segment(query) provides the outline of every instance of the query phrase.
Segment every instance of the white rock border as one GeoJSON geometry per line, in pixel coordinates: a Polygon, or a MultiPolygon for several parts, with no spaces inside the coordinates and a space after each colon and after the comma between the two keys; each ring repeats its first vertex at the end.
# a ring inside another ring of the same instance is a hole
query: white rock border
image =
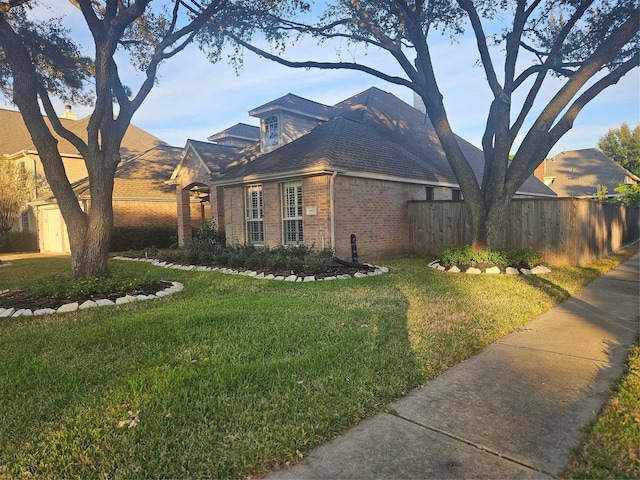
{"type": "MultiPolygon", "coordinates": [[[[486,268],[484,272],[480,268],[470,267],[463,272],[458,266],[453,266],[448,269],[440,264],[440,260],[434,260],[428,264],[428,267],[434,269],[450,273],[481,274],[503,274],[497,266],[486,268]]],[[[510,266],[506,268],[504,274],[509,275],[537,275],[550,273],[551,269],[543,265],[539,265],[530,269],[522,268],[519,270],[510,266]]]]}
{"type": "Polygon", "coordinates": [[[354,278],[361,278],[383,274],[389,272],[389,268],[381,266],[369,265],[375,269],[367,273],[357,272],[352,276],[347,274],[326,277],[318,279],[313,276],[299,276],[294,274],[287,276],[277,276],[270,274],[259,273],[251,270],[241,271],[223,267],[215,267],[175,264],[160,261],[156,259],[144,258],[137,258],[118,256],[112,258],[118,260],[146,262],[156,266],[173,269],[192,271],[206,271],[208,272],[215,271],[226,274],[246,276],[257,279],[272,280],[291,282],[304,282],[323,281],[338,280],[354,278]]]}
{"type": "MultiPolygon", "coordinates": [[[[172,285],[151,295],[145,295],[141,294],[136,296],[127,295],[117,298],[114,302],[108,299],[88,300],[80,304],[76,302],[65,304],[56,309],[46,308],[34,310],[28,309],[4,308],[0,307],[0,318],[27,316],[35,316],[58,313],[65,313],[97,307],[117,305],[159,298],[182,291],[185,286],[179,282],[168,282],[172,285]]],[[[2,290],[0,294],[8,292],[10,290],[2,290]]]]}

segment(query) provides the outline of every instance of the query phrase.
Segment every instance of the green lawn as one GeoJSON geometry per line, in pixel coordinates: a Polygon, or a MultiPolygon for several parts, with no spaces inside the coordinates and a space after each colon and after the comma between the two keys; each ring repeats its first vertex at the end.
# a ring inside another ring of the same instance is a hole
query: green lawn
{"type": "Polygon", "coordinates": [[[640,479],[640,342],[630,349],[625,375],[606,404],[600,417],[587,428],[582,445],[573,452],[568,468],[562,477],[566,479],[640,479]]]}
{"type": "MultiPolygon", "coordinates": [[[[552,273],[541,277],[447,274],[426,268],[427,260],[409,259],[384,262],[392,271],[382,276],[329,282],[297,283],[266,281],[217,273],[168,270],[137,262],[112,261],[111,268],[135,276],[147,275],[184,283],[185,291],[162,299],[59,315],[0,320],[0,478],[28,477],[57,478],[243,477],[262,474],[304,453],[378,411],[391,400],[420,385],[517,328],[635,252],[630,249],[585,268],[554,268],[552,273]]],[[[70,270],[68,259],[21,260],[0,269],[0,288],[20,288],[37,277],[70,270]]]]}

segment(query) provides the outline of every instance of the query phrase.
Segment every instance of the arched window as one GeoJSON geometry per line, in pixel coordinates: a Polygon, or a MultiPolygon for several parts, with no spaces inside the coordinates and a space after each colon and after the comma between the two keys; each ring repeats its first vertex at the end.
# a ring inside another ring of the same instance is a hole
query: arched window
{"type": "Polygon", "coordinates": [[[279,141],[279,133],[278,116],[269,116],[264,121],[265,141],[265,146],[271,146],[278,145],[279,141]]]}

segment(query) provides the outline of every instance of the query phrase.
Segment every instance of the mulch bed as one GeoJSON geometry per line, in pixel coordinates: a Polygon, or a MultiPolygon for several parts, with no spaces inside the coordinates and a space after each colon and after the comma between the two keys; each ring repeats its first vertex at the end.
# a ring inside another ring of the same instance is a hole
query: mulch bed
{"type": "Polygon", "coordinates": [[[101,295],[92,295],[69,297],[50,297],[34,298],[24,291],[10,291],[0,295],[0,308],[29,309],[33,311],[40,309],[49,308],[56,309],[65,304],[76,302],[80,304],[88,300],[108,299],[114,301],[118,298],[127,295],[135,296],[140,294],[149,295],[154,294],[171,286],[170,282],[159,282],[158,284],[146,286],[141,288],[101,295]]]}
{"type": "MultiPolygon", "coordinates": [[[[151,295],[172,285],[167,282],[160,282],[159,284],[142,287],[134,290],[123,291],[102,295],[93,295],[70,297],[50,297],[34,298],[24,291],[12,291],[0,294],[0,308],[29,309],[33,311],[46,308],[56,309],[65,304],[76,302],[80,304],[88,300],[108,299],[114,301],[118,298],[127,295],[135,296],[140,294],[151,295]]],[[[348,274],[352,276],[358,272],[366,272],[366,270],[347,266],[335,265],[321,275],[315,275],[317,279],[344,274],[348,274]]],[[[258,270],[258,273],[289,276],[292,272],[258,270]]],[[[314,274],[298,273],[297,276],[310,276],[314,274]]]]}

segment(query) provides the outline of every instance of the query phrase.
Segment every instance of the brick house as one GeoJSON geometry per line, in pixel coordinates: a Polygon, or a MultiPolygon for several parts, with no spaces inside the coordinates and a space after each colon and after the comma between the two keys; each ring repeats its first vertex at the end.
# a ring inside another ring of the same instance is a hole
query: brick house
{"type": "MultiPolygon", "coordinates": [[[[121,163],[115,172],[113,196],[114,226],[160,226],[175,227],[177,219],[175,191],[166,181],[182,158],[183,148],[163,144],[154,147],[121,163]]],[[[41,227],[38,232],[39,248],[41,252],[69,252],[69,242],[64,222],[53,196],[47,195],[31,203],[36,213],[38,223],[41,227]]],[[[90,208],[91,202],[88,177],[71,184],[85,212],[90,208]]],[[[195,222],[199,215],[200,205],[194,198],[190,205],[192,210],[191,215],[195,222]]]]}
{"type": "MultiPolygon", "coordinates": [[[[412,200],[460,200],[459,186],[430,123],[424,114],[387,92],[372,87],[331,107],[290,94],[248,112],[261,121],[256,141],[239,144],[230,140],[232,129],[210,137],[216,144],[194,144],[192,154],[186,154],[170,180],[176,186],[178,205],[186,205],[194,191],[200,192],[208,203],[210,216],[226,233],[228,242],[271,246],[300,244],[313,245],[317,248],[333,248],[339,257],[349,258],[351,254],[351,234],[356,235],[359,258],[364,261],[407,254],[410,250],[408,234],[408,202],[412,200]],[[206,159],[196,153],[197,148],[212,154],[206,159]],[[223,155],[217,159],[215,151],[223,155]]],[[[459,137],[459,143],[478,176],[482,176],[483,156],[479,149],[459,137]]],[[[519,194],[530,196],[555,196],[542,182],[532,177],[520,189],[519,194]]],[[[189,241],[191,219],[187,217],[188,209],[179,207],[178,230],[181,245],[189,241]]]]}
{"type": "Polygon", "coordinates": [[[552,189],[559,197],[590,198],[595,196],[600,185],[606,187],[609,198],[617,195],[614,190],[621,184],[635,184],[640,181],[639,177],[616,163],[599,150],[594,148],[565,151],[545,160],[535,171],[534,175],[552,189]]]}
{"type": "MultiPolygon", "coordinates": [[[[164,183],[182,157],[182,149],[168,146],[164,141],[131,124],[122,141],[122,162],[117,171],[114,189],[114,222],[115,226],[128,225],[176,225],[175,191],[164,183]]],[[[37,232],[40,252],[70,252],[66,228],[55,199],[48,190],[34,193],[34,200],[14,228],[21,231],[37,232]]],[[[0,109],[0,161],[14,162],[37,175],[44,177],[43,166],[20,113],[16,111],[0,109]]],[[[90,204],[86,165],[78,151],[66,140],[57,136],[59,148],[68,178],[78,195],[79,201],[86,210],[90,204]]],[[[78,120],[68,107],[60,119],[63,126],[82,138],[86,137],[88,117],[78,120]]]]}

